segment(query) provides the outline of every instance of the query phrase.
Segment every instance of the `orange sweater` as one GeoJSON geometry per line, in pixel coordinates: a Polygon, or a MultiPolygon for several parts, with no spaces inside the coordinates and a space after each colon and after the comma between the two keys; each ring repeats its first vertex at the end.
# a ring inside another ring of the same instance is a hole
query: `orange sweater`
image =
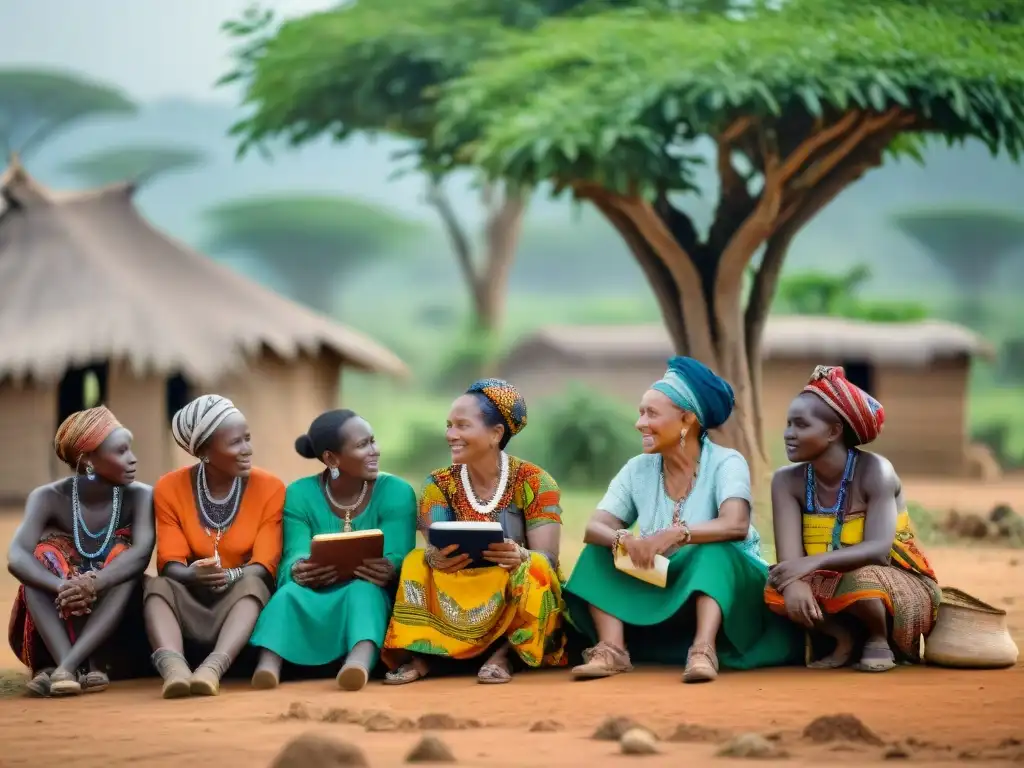
{"type": "MultiPolygon", "coordinates": [[[[223,568],[231,568],[254,564],[263,565],[274,577],[281,556],[282,546],[282,515],[286,488],[281,480],[265,470],[253,467],[235,521],[223,534],[218,547],[223,568]]],[[[207,533],[196,507],[191,476],[191,466],[167,473],[156,482],[153,494],[156,524],[158,573],[168,562],[178,562],[186,565],[195,560],[213,556],[215,538],[207,533]]]]}

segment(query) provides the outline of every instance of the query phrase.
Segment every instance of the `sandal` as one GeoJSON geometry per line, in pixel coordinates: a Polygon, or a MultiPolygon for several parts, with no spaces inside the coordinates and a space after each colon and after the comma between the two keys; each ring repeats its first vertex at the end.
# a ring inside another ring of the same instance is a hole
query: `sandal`
{"type": "Polygon", "coordinates": [[[50,676],[54,669],[49,668],[38,671],[26,685],[27,696],[36,697],[49,697],[51,694],[51,681],[50,676]]]}
{"type": "Polygon", "coordinates": [[[367,683],[369,678],[369,674],[367,670],[358,664],[347,664],[342,666],[336,677],[336,681],[339,687],[343,690],[352,692],[361,690],[367,683]]]}
{"type": "Polygon", "coordinates": [[[629,672],[633,669],[628,651],[603,641],[583,652],[584,664],[574,667],[571,674],[577,679],[600,679],[610,677],[625,672],[629,672]]]}
{"type": "Polygon", "coordinates": [[[76,696],[82,693],[82,686],[78,680],[77,675],[62,669],[58,669],[50,675],[50,694],[53,696],[76,696]]]}
{"type": "Polygon", "coordinates": [[[480,669],[477,676],[478,683],[485,684],[504,684],[512,681],[511,665],[507,659],[500,663],[486,663],[480,669]]]}
{"type": "Polygon", "coordinates": [[[712,646],[708,644],[692,645],[688,652],[686,666],[682,679],[684,683],[693,683],[710,682],[716,680],[718,676],[719,664],[716,652],[712,646]]]}
{"type": "Polygon", "coordinates": [[[221,679],[231,665],[232,661],[231,657],[221,652],[212,652],[207,657],[193,673],[189,681],[189,690],[192,695],[209,696],[219,695],[221,679]]]}
{"type": "Polygon", "coordinates": [[[425,677],[425,673],[420,671],[414,663],[410,662],[402,665],[393,671],[386,673],[384,681],[384,685],[403,685],[415,682],[425,677]]]}
{"type": "Polygon", "coordinates": [[[79,675],[79,682],[84,693],[96,693],[104,691],[109,687],[110,683],[108,675],[101,671],[96,670],[83,674],[79,675]]]}
{"type": "Polygon", "coordinates": [[[861,672],[883,672],[891,670],[896,666],[895,656],[887,642],[884,646],[880,644],[874,645],[865,644],[860,661],[853,665],[854,669],[861,672]]]}

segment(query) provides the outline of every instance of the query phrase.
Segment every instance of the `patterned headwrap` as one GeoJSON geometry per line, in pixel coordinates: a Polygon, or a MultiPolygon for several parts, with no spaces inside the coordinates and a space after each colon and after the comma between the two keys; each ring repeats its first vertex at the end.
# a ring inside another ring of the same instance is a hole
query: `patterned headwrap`
{"type": "Polygon", "coordinates": [[[508,382],[500,379],[490,378],[477,381],[467,389],[467,393],[480,393],[493,403],[501,415],[509,431],[510,436],[516,435],[526,427],[528,419],[527,406],[525,400],[516,388],[508,382]]]}
{"type": "Polygon", "coordinates": [[[95,451],[114,431],[122,426],[112,412],[103,405],[74,413],[63,421],[56,433],[54,440],[54,449],[58,458],[73,469],[77,467],[83,455],[95,451]]]}
{"type": "Polygon", "coordinates": [[[734,407],[735,401],[734,392],[730,384],[702,363],[692,358],[680,356],[675,356],[668,360],[668,368],[663,378],[653,384],[651,388],[668,396],[679,407],[696,415],[698,423],[705,429],[713,429],[722,425],[729,417],[734,407]]]}
{"type": "Polygon", "coordinates": [[[213,394],[198,397],[175,414],[171,425],[173,438],[178,445],[192,456],[197,456],[197,451],[213,434],[220,425],[229,417],[240,412],[229,399],[213,394]]]}
{"type": "Polygon", "coordinates": [[[849,381],[842,367],[817,366],[808,383],[801,391],[811,393],[819,397],[841,417],[850,427],[858,439],[860,445],[868,444],[875,440],[881,433],[885,417],[884,410],[881,404],[866,392],[849,381]]]}

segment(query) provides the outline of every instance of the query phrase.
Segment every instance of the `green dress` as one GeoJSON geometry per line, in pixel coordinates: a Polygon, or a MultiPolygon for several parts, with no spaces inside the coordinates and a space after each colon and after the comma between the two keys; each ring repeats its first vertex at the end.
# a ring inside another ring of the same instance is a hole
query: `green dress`
{"type": "MultiPolygon", "coordinates": [[[[283,551],[278,574],[278,589],[262,612],[250,640],[252,645],[270,650],[292,664],[303,666],[320,666],[340,660],[360,641],[370,640],[378,649],[382,646],[391,611],[391,601],[387,590],[359,579],[317,590],[299,585],[292,580],[291,569],[295,562],[309,556],[312,537],[317,534],[342,532],[343,522],[330,508],[320,488],[320,474],[295,481],[287,489],[283,520],[283,551]]],[[[382,472],[376,481],[368,507],[351,521],[354,530],[381,529],[385,536],[384,555],[398,570],[415,543],[417,505],[415,491],[406,481],[382,472]]]]}
{"type": "MultiPolygon", "coordinates": [[[[722,668],[743,669],[800,663],[803,652],[803,639],[798,627],[767,610],[763,596],[769,568],[760,556],[760,539],[752,524],[744,541],[696,544],[682,547],[670,557],[667,586],[659,589],[616,570],[610,549],[586,545],[563,592],[571,624],[593,644],[597,639],[589,604],[619,619],[625,624],[627,646],[633,661],[684,666],[695,628],[693,597],[702,594],[712,597],[722,609],[723,619],[716,645],[722,668]]],[[[641,535],[651,535],[670,526],[675,506],[664,490],[661,474],[661,456],[644,454],[629,461],[611,483],[598,508],[620,519],[623,529],[636,525],[641,535]]],[[[706,440],[703,445],[697,482],[681,508],[681,518],[692,525],[714,520],[724,500],[738,498],[751,502],[749,468],[740,453],[706,440]]]]}

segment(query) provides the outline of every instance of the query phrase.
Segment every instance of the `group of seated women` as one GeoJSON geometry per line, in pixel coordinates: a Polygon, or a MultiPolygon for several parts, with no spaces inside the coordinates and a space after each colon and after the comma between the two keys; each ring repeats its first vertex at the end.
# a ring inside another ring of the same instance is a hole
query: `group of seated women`
{"type": "Polygon", "coordinates": [[[109,686],[109,658],[139,594],[152,665],[162,678],[164,698],[219,694],[221,679],[248,645],[258,652],[251,686],[264,690],[278,686],[285,663],[299,670],[326,667],[343,690],[361,690],[381,661],[387,668],[383,684],[401,685],[470,665],[480,684],[504,684],[523,668],[568,666],[574,679],[603,678],[630,671],[636,662],[680,666],[684,683],[713,681],[722,667],[739,670],[801,662],[817,667],[883,671],[918,659],[919,641],[933,626],[940,594],[929,564],[916,545],[899,479],[885,458],[859,449],[878,436],[885,418],[881,404],[846,380],[842,369],[820,367],[789,408],[784,444],[793,464],[775,473],[771,491],[778,565],[768,567],[752,519],[751,475],[742,454],[711,441],[708,432],[725,424],[735,405],[731,386],[698,361],[679,356],[641,398],[637,423],[642,451],[616,474],[585,528],[584,547],[568,581],[559,564],[562,518],[558,485],[541,467],[507,454],[506,447],[527,424],[527,405],[512,384],[495,378],[476,382],[450,407],[446,435],[453,463],[430,474],[418,496],[406,481],[379,470],[380,451],[369,423],[346,409],[318,416],[294,446],[301,456],[322,462],[324,470],[288,485],[252,464],[254,451],[245,417],[229,400],[212,394],[200,397],[173,416],[172,436],[197,462],[163,476],[152,488],[137,482],[131,435],[104,406],[73,414],[57,431],[54,450],[73,475],[33,491],[10,548],[9,569],[21,583],[10,624],[10,646],[33,674],[28,692],[41,697],[100,692],[109,686]],[[506,538],[483,553],[489,567],[473,567],[465,551],[416,547],[416,533],[439,521],[499,522],[506,538]],[[365,560],[349,579],[309,559],[313,536],[369,529],[384,532],[383,557],[365,560]],[[647,569],[667,558],[665,585],[650,584],[618,566],[647,569]],[[157,576],[145,575],[155,546],[157,576]]]}

